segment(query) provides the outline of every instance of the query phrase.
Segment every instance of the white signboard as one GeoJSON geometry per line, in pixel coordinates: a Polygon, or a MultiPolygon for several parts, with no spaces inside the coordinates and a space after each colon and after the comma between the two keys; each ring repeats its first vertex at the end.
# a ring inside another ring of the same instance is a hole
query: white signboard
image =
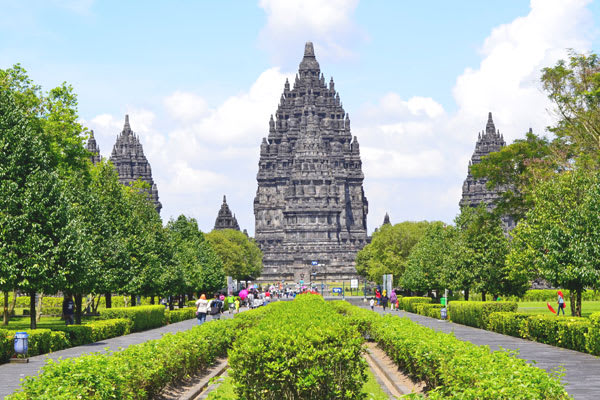
{"type": "Polygon", "coordinates": [[[358,289],[358,279],[351,279],[351,289],[358,289]]]}

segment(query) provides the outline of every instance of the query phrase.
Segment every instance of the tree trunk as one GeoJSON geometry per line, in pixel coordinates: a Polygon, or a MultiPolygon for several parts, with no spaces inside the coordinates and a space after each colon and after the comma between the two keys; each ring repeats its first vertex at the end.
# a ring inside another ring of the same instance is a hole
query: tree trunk
{"type": "Polygon", "coordinates": [[[102,295],[98,295],[98,298],[96,302],[92,304],[93,309],[93,313],[96,314],[102,297],[102,295]]]}
{"type": "Polygon", "coordinates": [[[155,297],[153,294],[150,298],[150,303],[151,305],[155,305],[155,297]]]}
{"type": "Polygon", "coordinates": [[[483,290],[481,294],[482,296],[482,301],[485,302],[486,300],[486,292],[484,291],[483,290]]]}
{"type": "Polygon", "coordinates": [[[578,288],[576,291],[576,302],[577,300],[576,309],[576,315],[577,317],[581,317],[582,307],[582,288],[578,288]]]}
{"type": "Polygon", "coordinates": [[[111,308],[112,306],[112,294],[110,293],[105,293],[105,300],[106,308],[111,308]]]}
{"type": "Polygon", "coordinates": [[[135,295],[131,295],[130,297],[131,307],[136,306],[136,297],[135,295]]]}
{"type": "Polygon", "coordinates": [[[16,305],[17,292],[15,289],[13,292],[13,296],[11,304],[10,304],[8,312],[9,312],[9,316],[12,316],[14,312],[16,305]]]}
{"type": "Polygon", "coordinates": [[[184,308],[185,302],[185,296],[183,295],[179,295],[179,301],[178,308],[180,309],[184,308]]]}
{"type": "Polygon", "coordinates": [[[80,325],[81,325],[82,304],[82,294],[75,294],[75,299],[74,297],[75,305],[75,324],[80,325]]]}
{"type": "Polygon", "coordinates": [[[469,290],[467,287],[464,291],[464,297],[465,301],[468,301],[469,299],[469,290]]]}
{"type": "Polygon", "coordinates": [[[4,296],[4,300],[3,317],[3,325],[8,325],[9,319],[8,305],[9,301],[8,295],[9,295],[7,291],[5,291],[3,292],[4,296]]]}
{"type": "Polygon", "coordinates": [[[38,297],[38,300],[36,312],[36,323],[39,323],[41,317],[42,311],[43,296],[44,296],[43,292],[42,291],[38,297]]]}
{"type": "Polygon", "coordinates": [[[575,291],[571,289],[569,290],[570,306],[571,312],[571,316],[576,316],[576,297],[574,292],[575,291]]]}
{"type": "Polygon", "coordinates": [[[169,296],[169,310],[174,310],[174,296],[169,296]]]}
{"type": "Polygon", "coordinates": [[[35,329],[37,328],[36,317],[36,293],[35,291],[30,293],[30,329],[35,329]]]}

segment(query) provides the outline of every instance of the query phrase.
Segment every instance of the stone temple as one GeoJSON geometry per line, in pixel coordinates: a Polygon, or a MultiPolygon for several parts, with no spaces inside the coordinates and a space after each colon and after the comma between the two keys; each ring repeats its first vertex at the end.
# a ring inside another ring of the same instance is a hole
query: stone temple
{"type": "Polygon", "coordinates": [[[226,201],[226,197],[224,194],[223,198],[223,202],[217,216],[214,227],[214,230],[234,229],[239,231],[240,229],[238,222],[235,216],[231,211],[226,201]]]}
{"type": "Polygon", "coordinates": [[[110,159],[117,171],[119,176],[119,181],[123,184],[130,185],[139,179],[144,182],[148,183],[150,187],[149,195],[156,209],[159,214],[162,206],[159,200],[157,187],[153,180],[150,164],[144,154],[142,146],[139,139],[132,130],[129,123],[129,118],[126,114],[123,131],[118,135],[114,145],[110,159]]]}
{"type": "Polygon", "coordinates": [[[97,163],[101,161],[100,149],[99,148],[95,139],[93,130],[90,131],[90,136],[87,143],[86,148],[91,154],[90,158],[93,164],[96,165],[97,163]]]}
{"type": "MultiPolygon", "coordinates": [[[[471,165],[478,164],[484,156],[502,149],[506,144],[502,134],[496,130],[492,117],[492,113],[490,111],[485,131],[479,133],[474,152],[470,161],[469,160],[468,174],[463,184],[462,193],[462,197],[459,203],[460,207],[470,206],[476,207],[483,202],[491,209],[494,207],[494,203],[500,198],[501,191],[497,189],[489,189],[486,185],[488,180],[485,178],[479,179],[475,179],[471,173],[471,165]]],[[[502,218],[505,230],[508,231],[514,228],[515,224],[512,218],[506,216],[502,218]]]]}
{"type": "Polygon", "coordinates": [[[338,280],[356,278],[355,255],[367,242],[367,221],[368,203],[362,186],[364,178],[357,138],[351,135],[350,120],[343,108],[332,78],[327,86],[316,59],[312,43],[308,42],[292,88],[287,79],[275,117],[269,120],[269,138],[264,138],[260,147],[259,171],[257,175],[258,187],[254,203],[255,225],[255,238],[264,254],[262,281],[338,280]]]}

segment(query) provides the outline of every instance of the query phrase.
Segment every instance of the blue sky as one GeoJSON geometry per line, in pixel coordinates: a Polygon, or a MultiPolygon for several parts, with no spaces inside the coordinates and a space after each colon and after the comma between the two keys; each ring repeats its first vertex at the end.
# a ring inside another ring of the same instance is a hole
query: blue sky
{"type": "Polygon", "coordinates": [[[78,93],[81,119],[95,131],[103,156],[109,155],[125,113],[129,113],[133,130],[139,133],[158,185],[165,220],[183,213],[197,218],[203,230],[211,230],[224,193],[243,227],[253,232],[254,221],[252,208],[260,140],[268,133],[269,115],[275,112],[285,77],[293,76],[302,55],[304,41],[313,40],[321,67],[327,79],[332,75],[361,146],[365,175],[365,192],[370,202],[369,231],[380,224],[387,210],[393,221],[435,219],[451,222],[457,212],[462,183],[478,131],[484,128],[488,111],[493,111],[496,125],[509,141],[521,136],[531,126],[538,133],[554,121],[538,82],[539,70],[565,56],[567,47],[582,51],[595,50],[598,39],[597,17],[600,12],[598,3],[584,0],[426,1],[341,0],[179,1],[0,1],[0,69],[20,62],[36,82],[48,89],[67,80],[78,93]]]}

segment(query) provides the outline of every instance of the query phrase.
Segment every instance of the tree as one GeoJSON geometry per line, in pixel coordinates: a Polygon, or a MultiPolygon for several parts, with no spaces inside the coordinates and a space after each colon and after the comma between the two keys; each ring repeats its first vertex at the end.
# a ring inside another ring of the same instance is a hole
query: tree
{"type": "Polygon", "coordinates": [[[449,258],[457,232],[453,226],[448,226],[441,222],[433,222],[428,226],[422,239],[414,245],[410,253],[408,259],[406,269],[400,280],[401,286],[407,289],[415,291],[425,291],[436,290],[438,294],[446,287],[443,279],[443,270],[450,261],[449,258]]]}
{"type": "Polygon", "coordinates": [[[356,269],[359,274],[373,281],[381,283],[383,274],[393,274],[395,284],[398,284],[405,270],[408,257],[412,248],[424,235],[429,222],[422,221],[420,222],[404,222],[394,225],[384,225],[374,234],[371,242],[358,252],[356,259],[356,269]]]}
{"type": "Polygon", "coordinates": [[[262,253],[256,244],[253,239],[248,238],[245,234],[240,231],[229,229],[223,230],[214,230],[206,234],[206,238],[223,262],[223,268],[226,275],[241,281],[253,280],[259,276],[262,271],[262,253]]]}
{"type": "Polygon", "coordinates": [[[598,173],[591,173],[579,168],[559,174],[552,180],[544,183],[537,188],[534,195],[534,207],[528,212],[525,220],[517,226],[507,262],[515,269],[529,272],[534,275],[538,274],[555,286],[569,289],[574,295],[571,302],[572,314],[581,317],[581,293],[587,288],[598,289],[600,276],[600,249],[598,245],[600,238],[600,177],[598,173]]]}

